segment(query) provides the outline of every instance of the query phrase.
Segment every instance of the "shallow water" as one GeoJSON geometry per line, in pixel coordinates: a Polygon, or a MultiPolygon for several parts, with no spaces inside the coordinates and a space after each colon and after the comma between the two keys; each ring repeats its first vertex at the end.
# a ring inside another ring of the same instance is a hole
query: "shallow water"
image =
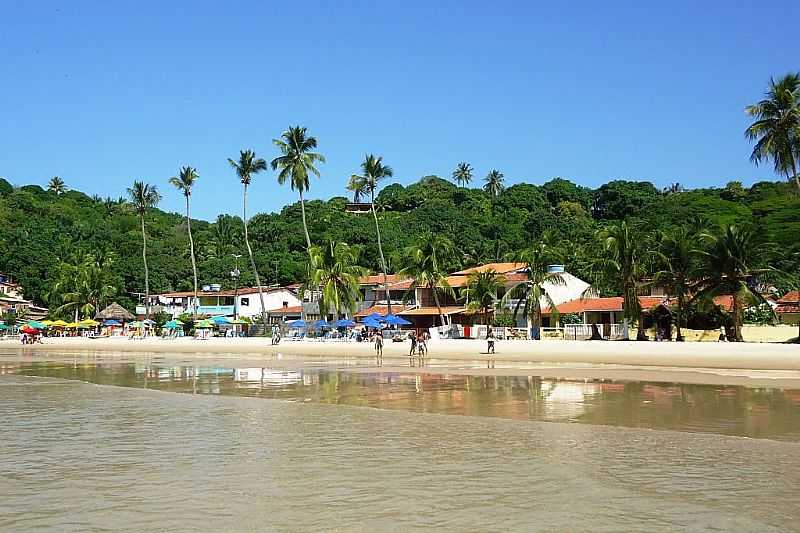
{"type": "Polygon", "coordinates": [[[379,531],[434,529],[458,531],[672,531],[676,530],[785,531],[800,527],[800,454],[797,395],[792,391],[632,383],[559,382],[538,379],[354,374],[308,370],[221,369],[128,364],[91,365],[8,363],[0,369],[0,528],[7,531],[60,530],[308,531],[313,530],[379,531]],[[713,433],[752,434],[770,439],[732,437],[713,433]],[[165,394],[144,388],[197,394],[165,394]],[[78,380],[126,386],[95,386],[78,380]],[[356,409],[355,404],[389,409],[356,409]]]}

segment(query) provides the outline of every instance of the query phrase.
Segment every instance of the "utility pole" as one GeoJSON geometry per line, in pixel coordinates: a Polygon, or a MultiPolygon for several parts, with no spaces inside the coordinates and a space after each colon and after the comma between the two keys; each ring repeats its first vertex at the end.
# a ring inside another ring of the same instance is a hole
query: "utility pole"
{"type": "Polygon", "coordinates": [[[240,276],[239,263],[239,258],[243,256],[240,254],[229,254],[235,258],[235,269],[229,273],[235,282],[234,310],[234,320],[238,320],[238,281],[240,276]]]}

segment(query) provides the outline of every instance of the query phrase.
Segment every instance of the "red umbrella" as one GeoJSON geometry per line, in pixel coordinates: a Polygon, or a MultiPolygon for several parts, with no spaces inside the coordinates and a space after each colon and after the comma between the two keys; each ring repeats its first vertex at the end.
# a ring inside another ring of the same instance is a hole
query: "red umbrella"
{"type": "Polygon", "coordinates": [[[39,333],[38,330],[35,329],[27,325],[25,325],[19,330],[24,333],[35,335],[39,333]]]}

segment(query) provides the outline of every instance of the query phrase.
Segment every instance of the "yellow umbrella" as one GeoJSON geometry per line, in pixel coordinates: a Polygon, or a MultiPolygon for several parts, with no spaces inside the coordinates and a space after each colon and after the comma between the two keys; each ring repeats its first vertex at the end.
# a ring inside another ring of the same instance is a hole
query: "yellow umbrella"
{"type": "Polygon", "coordinates": [[[80,320],[79,325],[93,327],[99,324],[100,323],[92,319],[85,319],[81,321],[80,320]]]}
{"type": "Polygon", "coordinates": [[[53,323],[53,321],[47,320],[43,320],[42,323],[43,324],[47,326],[51,326],[53,323]]]}
{"type": "Polygon", "coordinates": [[[57,320],[53,322],[52,321],[51,326],[58,327],[67,327],[68,325],[68,323],[62,320],[57,320]]]}
{"type": "Polygon", "coordinates": [[[66,324],[66,326],[64,327],[72,329],[78,328],[79,324],[75,322],[73,322],[66,324]]]}

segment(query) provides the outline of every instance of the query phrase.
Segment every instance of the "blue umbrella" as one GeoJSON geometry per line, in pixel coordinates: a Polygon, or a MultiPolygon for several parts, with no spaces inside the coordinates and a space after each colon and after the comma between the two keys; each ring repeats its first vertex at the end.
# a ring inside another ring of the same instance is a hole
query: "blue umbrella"
{"type": "Polygon", "coordinates": [[[383,328],[383,324],[382,324],[378,321],[370,317],[368,317],[364,319],[363,324],[368,327],[380,329],[383,328]]]}
{"type": "Polygon", "coordinates": [[[376,312],[374,312],[364,318],[366,319],[370,319],[378,321],[382,321],[384,317],[376,312]]]}
{"type": "Polygon", "coordinates": [[[313,323],[313,327],[321,329],[325,328],[329,328],[331,326],[327,321],[323,319],[320,319],[313,323]]]}
{"type": "Polygon", "coordinates": [[[216,316],[210,319],[210,320],[216,324],[228,324],[231,322],[230,321],[227,317],[223,316],[216,316]]]}
{"type": "Polygon", "coordinates": [[[303,320],[302,319],[298,319],[288,324],[290,328],[297,329],[302,329],[307,327],[307,323],[303,320]]]}
{"type": "Polygon", "coordinates": [[[390,314],[385,317],[385,322],[391,325],[409,325],[413,323],[401,317],[391,314],[390,314]]]}
{"type": "Polygon", "coordinates": [[[340,319],[335,322],[336,327],[351,327],[355,326],[355,322],[351,320],[347,319],[340,319]]]}

